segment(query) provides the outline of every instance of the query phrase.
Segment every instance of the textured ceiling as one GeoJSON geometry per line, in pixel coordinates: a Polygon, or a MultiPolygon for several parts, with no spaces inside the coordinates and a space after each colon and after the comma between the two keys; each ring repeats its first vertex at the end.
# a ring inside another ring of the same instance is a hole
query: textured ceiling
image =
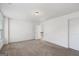
{"type": "Polygon", "coordinates": [[[0,4],[0,8],[4,14],[5,16],[16,19],[23,19],[35,21],[44,21],[50,19],[48,18],[53,18],[64,15],[74,12],[79,11],[79,4],[77,3],[7,3],[9,4],[3,3],[5,4],[0,4]],[[35,9],[38,13],[39,11],[39,15],[35,16],[34,13],[35,9]]]}

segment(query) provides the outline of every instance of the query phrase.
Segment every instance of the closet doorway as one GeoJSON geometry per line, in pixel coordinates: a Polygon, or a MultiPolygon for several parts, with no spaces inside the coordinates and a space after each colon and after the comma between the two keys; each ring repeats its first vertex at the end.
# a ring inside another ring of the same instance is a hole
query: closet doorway
{"type": "Polygon", "coordinates": [[[69,47],[76,50],[79,50],[79,45],[78,47],[79,43],[79,18],[73,18],[75,19],[70,19],[69,22],[69,47]]]}

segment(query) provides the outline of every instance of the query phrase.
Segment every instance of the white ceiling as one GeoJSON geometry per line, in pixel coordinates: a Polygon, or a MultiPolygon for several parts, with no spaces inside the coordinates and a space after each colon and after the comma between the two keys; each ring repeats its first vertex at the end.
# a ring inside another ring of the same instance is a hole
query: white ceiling
{"type": "Polygon", "coordinates": [[[23,19],[35,21],[42,21],[50,19],[48,18],[53,18],[67,14],[74,12],[79,11],[79,4],[77,3],[8,3],[6,4],[5,2],[4,4],[0,4],[0,9],[1,9],[5,16],[16,19],[23,19]],[[34,10],[38,10],[37,11],[41,13],[37,16],[33,15],[34,10]]]}

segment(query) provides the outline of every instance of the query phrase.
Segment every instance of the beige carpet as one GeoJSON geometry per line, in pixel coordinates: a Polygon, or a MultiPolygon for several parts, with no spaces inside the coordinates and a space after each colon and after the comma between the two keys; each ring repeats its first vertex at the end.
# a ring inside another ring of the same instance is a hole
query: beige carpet
{"type": "Polygon", "coordinates": [[[8,56],[6,55],[11,56],[79,56],[79,51],[74,50],[70,49],[67,49],[63,47],[53,44],[50,43],[46,41],[40,40],[26,40],[28,41],[24,41],[15,43],[11,43],[7,45],[4,46],[0,52],[0,55],[5,55],[8,56]]]}

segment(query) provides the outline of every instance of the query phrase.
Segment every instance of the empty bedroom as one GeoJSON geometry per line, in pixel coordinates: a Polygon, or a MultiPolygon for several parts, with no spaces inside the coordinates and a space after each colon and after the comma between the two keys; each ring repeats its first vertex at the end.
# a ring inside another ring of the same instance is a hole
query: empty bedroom
{"type": "Polygon", "coordinates": [[[79,43],[79,3],[0,3],[0,56],[79,56],[79,45],[78,47],[79,43]]]}

